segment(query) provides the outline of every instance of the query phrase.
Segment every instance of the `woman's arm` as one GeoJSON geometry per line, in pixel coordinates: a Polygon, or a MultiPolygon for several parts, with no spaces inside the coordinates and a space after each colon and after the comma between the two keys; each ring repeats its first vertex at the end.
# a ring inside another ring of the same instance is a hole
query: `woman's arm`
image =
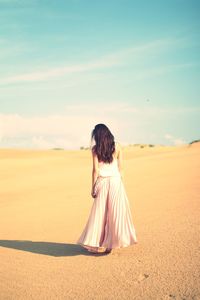
{"type": "Polygon", "coordinates": [[[118,167],[122,180],[124,176],[123,167],[123,162],[122,153],[122,149],[120,145],[118,143],[117,146],[117,153],[118,167]]]}
{"type": "Polygon", "coordinates": [[[98,175],[98,159],[96,155],[92,149],[92,158],[93,162],[92,175],[92,183],[91,194],[94,199],[95,197],[94,188],[98,175]]]}

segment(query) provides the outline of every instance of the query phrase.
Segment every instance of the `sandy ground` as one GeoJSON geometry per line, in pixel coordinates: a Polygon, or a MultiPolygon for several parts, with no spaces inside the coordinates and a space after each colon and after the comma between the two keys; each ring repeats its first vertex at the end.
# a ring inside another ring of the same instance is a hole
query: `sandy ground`
{"type": "Polygon", "coordinates": [[[78,151],[41,151],[0,149],[0,300],[13,299],[127,299],[200,299],[200,231],[200,146],[197,142],[191,146],[175,147],[154,147],[150,148],[128,147],[124,151],[125,185],[127,192],[138,239],[138,244],[123,249],[119,249],[108,255],[91,255],[75,243],[82,231],[88,217],[93,200],[90,196],[91,167],[90,152],[86,150],[78,151]]]}

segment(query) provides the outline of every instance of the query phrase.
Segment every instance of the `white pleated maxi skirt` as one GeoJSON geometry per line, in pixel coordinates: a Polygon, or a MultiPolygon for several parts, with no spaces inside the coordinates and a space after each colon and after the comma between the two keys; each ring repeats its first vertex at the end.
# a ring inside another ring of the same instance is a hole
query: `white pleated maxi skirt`
{"type": "Polygon", "coordinates": [[[95,186],[95,191],[96,197],[94,200],[89,216],[88,220],[84,229],[82,233],[77,242],[77,244],[81,245],[87,249],[97,251],[102,248],[109,249],[124,247],[137,243],[136,232],[133,223],[130,209],[128,200],[123,183],[120,176],[111,176],[109,177],[98,177],[95,186]]]}

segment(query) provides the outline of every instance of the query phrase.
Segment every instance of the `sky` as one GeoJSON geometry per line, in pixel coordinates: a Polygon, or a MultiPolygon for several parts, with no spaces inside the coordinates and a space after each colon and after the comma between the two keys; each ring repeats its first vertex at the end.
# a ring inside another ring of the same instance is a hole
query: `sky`
{"type": "Polygon", "coordinates": [[[196,0],[140,0],[100,0],[0,0],[0,148],[26,148],[45,149],[52,148],[77,149],[90,146],[90,133],[97,123],[104,123],[109,127],[118,142],[122,144],[142,144],[181,145],[200,138],[200,2],[196,0]]]}

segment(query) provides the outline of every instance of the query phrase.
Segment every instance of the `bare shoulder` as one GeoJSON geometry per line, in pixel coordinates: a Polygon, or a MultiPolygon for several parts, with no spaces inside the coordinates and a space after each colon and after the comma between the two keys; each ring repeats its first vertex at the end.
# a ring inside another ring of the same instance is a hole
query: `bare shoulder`
{"type": "Polygon", "coordinates": [[[119,142],[115,142],[115,145],[116,149],[121,149],[121,144],[119,142]]]}

